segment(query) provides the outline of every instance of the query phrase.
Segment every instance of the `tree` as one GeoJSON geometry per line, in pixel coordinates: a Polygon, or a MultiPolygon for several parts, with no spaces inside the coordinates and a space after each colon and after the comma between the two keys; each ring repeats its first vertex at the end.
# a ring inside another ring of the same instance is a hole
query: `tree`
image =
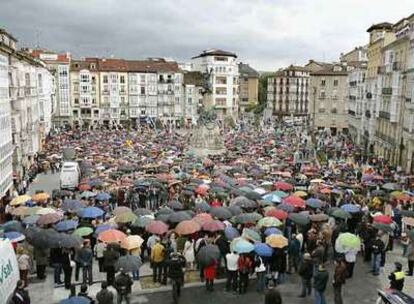
{"type": "Polygon", "coordinates": [[[263,74],[259,77],[258,94],[258,100],[259,104],[263,109],[266,107],[267,101],[267,86],[268,78],[272,76],[272,74],[270,74],[266,73],[268,74],[263,74]]]}

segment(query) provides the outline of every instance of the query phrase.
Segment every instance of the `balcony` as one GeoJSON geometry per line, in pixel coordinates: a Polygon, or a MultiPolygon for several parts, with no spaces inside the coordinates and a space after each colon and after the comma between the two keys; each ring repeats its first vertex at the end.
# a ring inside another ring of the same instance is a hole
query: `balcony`
{"type": "Polygon", "coordinates": [[[376,131],[375,134],[376,137],[379,138],[393,146],[397,145],[396,144],[396,140],[393,137],[389,136],[386,135],[381,133],[378,131],[376,131]]]}
{"type": "Polygon", "coordinates": [[[369,119],[370,117],[371,119],[371,112],[368,110],[366,110],[365,113],[365,117],[369,119]]]}
{"type": "Polygon", "coordinates": [[[401,62],[393,62],[392,69],[394,71],[400,71],[402,69],[402,65],[401,62]]]}
{"type": "Polygon", "coordinates": [[[384,87],[386,88],[382,88],[382,94],[385,95],[392,95],[392,88],[390,87],[384,87]]]}
{"type": "Polygon", "coordinates": [[[352,116],[355,116],[355,111],[351,110],[348,110],[348,114],[352,116]]]}
{"type": "Polygon", "coordinates": [[[379,117],[387,120],[390,120],[390,113],[388,112],[383,111],[379,111],[379,117]]]}

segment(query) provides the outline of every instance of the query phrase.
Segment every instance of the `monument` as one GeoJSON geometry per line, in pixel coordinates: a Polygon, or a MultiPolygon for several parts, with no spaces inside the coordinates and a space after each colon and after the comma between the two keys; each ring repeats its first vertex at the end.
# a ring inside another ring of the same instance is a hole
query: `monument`
{"type": "Polygon", "coordinates": [[[193,130],[190,142],[189,150],[198,156],[203,157],[210,155],[218,155],[226,152],[223,136],[221,135],[219,126],[217,122],[217,114],[215,113],[211,97],[212,92],[210,78],[211,80],[211,70],[203,74],[203,103],[199,110],[199,118],[197,123],[197,127],[193,130]]]}

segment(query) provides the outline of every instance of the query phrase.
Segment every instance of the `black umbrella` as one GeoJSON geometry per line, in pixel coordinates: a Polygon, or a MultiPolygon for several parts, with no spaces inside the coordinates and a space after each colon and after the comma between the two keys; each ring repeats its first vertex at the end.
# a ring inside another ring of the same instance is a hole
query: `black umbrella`
{"type": "MultiPolygon", "coordinates": [[[[138,227],[142,228],[146,227],[149,223],[153,221],[153,219],[149,217],[143,216],[139,217],[130,225],[133,227],[138,227]]],[[[165,220],[166,223],[168,220],[168,215],[165,220]]]]}
{"type": "Polygon", "coordinates": [[[155,216],[155,219],[161,221],[165,223],[168,223],[169,219],[169,218],[171,214],[159,214],[155,216]]]}
{"type": "Polygon", "coordinates": [[[217,245],[213,245],[209,244],[207,245],[202,247],[199,251],[196,256],[197,262],[205,266],[207,266],[211,264],[214,260],[218,260],[220,257],[220,251],[217,245]]]}
{"type": "Polygon", "coordinates": [[[253,224],[260,220],[263,216],[255,212],[253,213],[245,213],[235,216],[235,222],[237,223],[244,224],[251,223],[253,224]]]}
{"type": "Polygon", "coordinates": [[[211,206],[207,203],[206,202],[203,202],[196,204],[194,208],[197,211],[205,212],[209,212],[211,210],[211,206]]]}
{"type": "Polygon", "coordinates": [[[409,217],[414,217],[414,211],[410,210],[401,210],[400,213],[402,216],[409,217]]]}
{"type": "Polygon", "coordinates": [[[233,205],[238,206],[242,208],[253,208],[257,207],[257,204],[252,200],[251,200],[244,196],[239,196],[230,201],[230,205],[233,205]]]}
{"type": "Polygon", "coordinates": [[[309,224],[310,221],[309,217],[303,214],[296,213],[292,213],[290,214],[289,214],[288,218],[298,225],[302,225],[303,226],[309,224]]]}
{"type": "Polygon", "coordinates": [[[244,210],[240,209],[242,208],[236,205],[234,205],[229,207],[228,208],[228,209],[232,214],[234,216],[238,215],[244,212],[242,211],[244,210]]]}
{"type": "Polygon", "coordinates": [[[214,217],[221,220],[229,219],[233,216],[229,209],[228,209],[224,207],[216,207],[218,208],[213,208],[210,210],[210,214],[214,217]]]}
{"type": "Polygon", "coordinates": [[[174,211],[169,208],[165,207],[162,208],[156,212],[155,216],[157,216],[163,214],[172,214],[174,211]]]}
{"type": "Polygon", "coordinates": [[[251,200],[255,200],[257,201],[262,199],[262,196],[258,193],[254,191],[248,191],[250,192],[245,192],[245,194],[244,194],[247,198],[251,200]]]}
{"type": "Polygon", "coordinates": [[[118,271],[122,270],[126,272],[131,272],[138,271],[142,264],[141,258],[139,256],[135,256],[128,254],[127,255],[121,256],[116,263],[115,268],[118,271]]]}
{"type": "Polygon", "coordinates": [[[41,229],[36,227],[34,228],[30,228],[26,230],[26,235],[28,242],[32,244],[34,247],[43,248],[50,248],[55,247],[58,243],[62,235],[55,230],[53,229],[41,229]]]}
{"type": "Polygon", "coordinates": [[[172,223],[177,223],[181,222],[185,220],[191,220],[192,216],[188,213],[185,211],[177,211],[179,212],[175,212],[169,215],[168,221],[172,223]]]}
{"type": "Polygon", "coordinates": [[[174,210],[183,210],[184,208],[183,204],[177,200],[169,201],[167,205],[174,210]]]}
{"type": "Polygon", "coordinates": [[[79,236],[71,234],[73,235],[62,233],[60,235],[60,238],[56,243],[52,244],[53,249],[54,248],[58,247],[69,248],[78,248],[82,245],[83,241],[83,239],[79,236]]]}
{"type": "Polygon", "coordinates": [[[153,213],[149,210],[144,208],[138,208],[133,212],[138,216],[150,215],[153,213]]]}
{"type": "Polygon", "coordinates": [[[388,233],[391,233],[394,229],[389,225],[381,223],[374,223],[372,226],[377,229],[388,233]]]}

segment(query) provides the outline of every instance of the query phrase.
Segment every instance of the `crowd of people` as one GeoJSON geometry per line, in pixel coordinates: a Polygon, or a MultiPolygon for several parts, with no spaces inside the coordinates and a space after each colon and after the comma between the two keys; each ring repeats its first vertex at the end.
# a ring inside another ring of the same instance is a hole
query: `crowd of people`
{"type": "Polygon", "coordinates": [[[292,275],[300,277],[299,297],[313,296],[316,304],[326,303],[325,293],[331,281],[335,304],[342,304],[342,288],[347,280],[352,280],[357,257],[372,265],[372,275],[376,276],[385,265],[388,251],[392,250],[395,242],[401,243],[408,260],[407,274],[402,264],[396,264],[394,272],[389,274],[391,289],[404,290],[404,276],[413,274],[414,258],[413,233],[408,229],[414,221],[410,178],[380,159],[364,156],[345,134],[332,136],[329,132],[309,133],[304,127],[278,127],[274,129],[227,131],[223,133],[227,153],[200,158],[192,153],[187,133],[118,130],[72,131],[56,134],[47,141],[44,154],[39,155],[36,166],[49,174],[61,165],[64,149],[71,146],[76,152],[76,159],[80,164],[83,178],[76,190],[58,190],[51,193],[38,192],[31,197],[22,189],[11,198],[5,207],[4,237],[13,241],[20,271],[20,279],[13,299],[14,303],[30,303],[26,288],[34,271],[39,280],[45,280],[48,266],[53,267],[55,288],[63,286],[70,291],[70,297],[84,297],[91,303],[110,304],[117,297],[117,303],[129,302],[134,281],[139,281],[141,264],[148,262],[151,266],[153,283],[157,286],[172,282],[174,301],[178,301],[185,281],[189,279],[188,273],[197,273],[207,292],[214,292],[217,277],[226,278],[225,291],[236,294],[247,293],[253,277],[257,293],[267,293],[265,303],[282,303],[283,291],[279,286],[287,282],[292,275]],[[107,274],[101,290],[94,298],[88,294],[88,285],[94,284],[93,266],[107,274]],[[76,293],[75,281],[81,283],[80,292],[76,293]],[[117,296],[107,287],[114,286],[117,296]]]}

